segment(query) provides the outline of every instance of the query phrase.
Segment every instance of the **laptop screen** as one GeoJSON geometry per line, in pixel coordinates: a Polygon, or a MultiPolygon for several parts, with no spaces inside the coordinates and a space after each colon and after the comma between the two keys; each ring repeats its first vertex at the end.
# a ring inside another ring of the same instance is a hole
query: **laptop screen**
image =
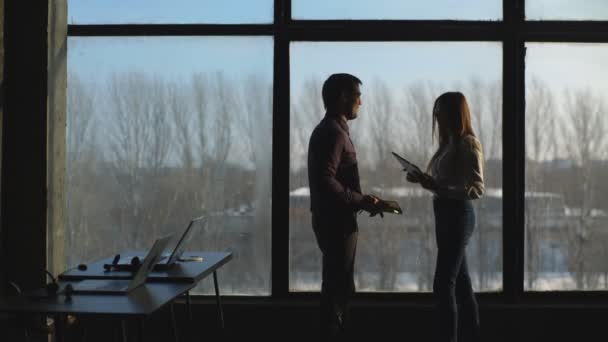
{"type": "Polygon", "coordinates": [[[182,255],[187,247],[188,243],[195,234],[197,232],[205,225],[207,221],[205,217],[201,216],[192,220],[182,235],[171,255],[167,261],[167,264],[171,264],[178,260],[182,255]]]}
{"type": "Polygon", "coordinates": [[[144,283],[147,277],[154,267],[154,266],[160,259],[163,251],[171,239],[173,234],[157,239],[152,247],[144,259],[142,263],[138,269],[132,280],[129,284],[129,290],[135,288],[144,283]]]}

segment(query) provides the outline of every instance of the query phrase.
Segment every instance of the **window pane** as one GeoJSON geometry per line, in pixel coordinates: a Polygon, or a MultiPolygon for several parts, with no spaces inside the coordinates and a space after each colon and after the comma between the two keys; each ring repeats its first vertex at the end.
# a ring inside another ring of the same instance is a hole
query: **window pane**
{"type": "Polygon", "coordinates": [[[292,15],[294,19],[324,19],[328,20],[351,19],[420,19],[488,20],[502,20],[502,1],[496,0],[463,0],[459,1],[447,0],[410,1],[396,0],[357,1],[341,0],[328,1],[324,0],[292,0],[292,15]]]}
{"type": "Polygon", "coordinates": [[[608,290],[608,236],[606,232],[608,207],[608,182],[604,179],[608,169],[608,109],[605,99],[608,89],[608,44],[557,44],[529,43],[527,47],[526,74],[526,193],[525,290],[608,290]]]}
{"type": "MultiPolygon", "coordinates": [[[[157,237],[174,232],[181,234],[191,218],[202,215],[210,217],[207,228],[192,238],[186,250],[233,251],[233,259],[219,271],[222,293],[264,295],[270,294],[270,204],[271,188],[272,60],[273,42],[271,38],[227,37],[202,38],[152,37],[90,38],[69,38],[68,69],[67,178],[67,219],[65,240],[52,242],[66,251],[65,267],[71,267],[81,262],[90,262],[129,249],[147,250],[157,237]]],[[[196,289],[195,293],[213,293],[213,282],[204,281],[196,289]]]]}
{"type": "Polygon", "coordinates": [[[496,43],[452,43],[448,42],[400,43],[377,42],[369,43],[294,43],[291,47],[290,191],[290,290],[295,291],[316,291],[320,289],[320,253],[312,231],[306,161],[308,141],[313,128],[324,116],[321,94],[322,83],[333,72],[350,72],[362,80],[362,106],[358,118],[350,123],[351,137],[355,145],[364,193],[371,193],[399,202],[405,215],[388,214],[382,219],[363,214],[358,216],[360,230],[356,264],[356,282],[358,291],[377,292],[432,291],[436,252],[432,199],[429,193],[407,182],[391,151],[402,154],[418,165],[425,166],[434,150],[431,140],[431,110],[436,97],[447,90],[461,90],[467,97],[472,111],[474,128],[484,147],[486,160],[485,179],[487,190],[484,198],[475,202],[478,223],[468,249],[469,265],[476,290],[489,291],[502,289],[502,108],[502,58],[501,45],[496,43]]]}
{"type": "Polygon", "coordinates": [[[577,1],[565,0],[526,0],[526,18],[530,20],[608,20],[608,3],[604,0],[581,0],[577,1]]]}
{"type": "Polygon", "coordinates": [[[73,24],[175,24],[208,23],[234,24],[241,23],[271,23],[273,19],[273,0],[224,0],[220,1],[208,0],[179,0],[175,1],[157,0],[100,0],[96,1],[86,0],[68,0],[68,23],[73,24]]]}

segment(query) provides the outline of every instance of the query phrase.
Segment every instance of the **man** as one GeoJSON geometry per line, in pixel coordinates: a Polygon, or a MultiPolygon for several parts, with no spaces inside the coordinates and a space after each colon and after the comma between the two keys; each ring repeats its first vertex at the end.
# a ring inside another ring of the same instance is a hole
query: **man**
{"type": "Polygon", "coordinates": [[[355,76],[348,74],[333,74],[325,82],[322,89],[322,97],[326,111],[325,116],[314,130],[310,138],[308,153],[308,170],[312,218],[312,225],[322,256],[321,323],[321,334],[325,340],[332,340],[343,334],[348,317],[348,299],[354,291],[354,264],[358,230],[356,214],[360,210],[368,211],[374,215],[380,211],[378,197],[361,194],[356,152],[350,137],[347,121],[355,119],[361,105],[360,80],[355,76]]]}

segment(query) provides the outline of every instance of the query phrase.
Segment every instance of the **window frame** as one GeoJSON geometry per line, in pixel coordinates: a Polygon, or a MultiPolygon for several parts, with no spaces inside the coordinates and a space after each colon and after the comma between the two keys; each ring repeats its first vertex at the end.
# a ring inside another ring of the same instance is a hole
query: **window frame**
{"type": "MultiPolygon", "coordinates": [[[[316,298],[318,293],[289,292],[289,230],[284,228],[289,226],[289,163],[290,63],[290,42],[305,42],[424,41],[501,42],[503,47],[502,139],[503,149],[503,288],[502,292],[478,294],[482,301],[504,303],[523,302],[563,302],[608,299],[608,291],[554,291],[546,292],[524,291],[525,177],[525,44],[537,42],[565,42],[608,43],[608,21],[526,21],[525,16],[525,0],[502,0],[503,21],[407,20],[293,20],[291,16],[291,0],[274,0],[274,21],[268,24],[114,24],[104,25],[68,24],[67,37],[110,36],[271,36],[274,41],[273,81],[272,186],[271,269],[271,293],[270,297],[240,296],[238,300],[316,298]]],[[[362,299],[392,300],[398,299],[431,303],[431,293],[363,293],[354,295],[362,299]]]]}

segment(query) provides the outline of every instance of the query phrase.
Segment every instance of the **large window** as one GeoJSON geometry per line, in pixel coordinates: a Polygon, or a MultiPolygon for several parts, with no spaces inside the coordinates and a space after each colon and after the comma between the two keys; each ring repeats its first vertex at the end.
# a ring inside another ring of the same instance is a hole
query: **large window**
{"type": "Polygon", "coordinates": [[[499,43],[453,42],[397,43],[371,42],[367,43],[293,43],[290,50],[291,59],[290,202],[290,290],[303,291],[320,289],[320,253],[311,229],[306,162],[307,144],[312,130],[324,115],[321,97],[322,82],[333,72],[347,70],[362,79],[362,105],[358,119],[350,122],[351,136],[356,148],[364,193],[372,193],[384,198],[397,200],[405,211],[404,215],[388,215],[383,219],[359,215],[360,235],[356,265],[357,291],[386,292],[431,291],[436,254],[431,194],[409,183],[390,151],[396,151],[419,165],[426,165],[435,149],[431,141],[431,110],[435,99],[443,92],[457,90],[463,92],[470,103],[475,129],[485,149],[486,165],[485,181],[487,189],[486,197],[476,202],[478,209],[478,224],[469,252],[473,281],[479,291],[502,289],[502,196],[501,176],[502,172],[502,79],[501,75],[502,51],[499,43]]]}
{"type": "Polygon", "coordinates": [[[608,67],[608,46],[604,44],[574,44],[528,43],[527,48],[526,73],[526,201],[526,249],[525,288],[532,290],[608,290],[608,236],[606,229],[608,223],[607,186],[605,175],[608,169],[608,105],[604,95],[608,93],[608,74],[604,72],[608,67]]]}
{"type": "MultiPolygon", "coordinates": [[[[222,269],[222,291],[229,294],[270,294],[270,232],[271,150],[272,112],[272,39],[263,37],[75,37],[68,40],[67,171],[67,220],[65,246],[68,266],[133,249],[147,250],[157,237],[170,233],[180,235],[191,218],[206,214],[209,219],[205,229],[195,236],[187,247],[192,250],[232,251],[234,259],[222,269]],[[252,48],[258,51],[254,57],[249,54],[252,48]]],[[[202,282],[198,293],[212,291],[209,282],[202,282]]]]}
{"type": "MultiPolygon", "coordinates": [[[[360,233],[356,263],[357,292],[408,293],[430,299],[436,254],[431,196],[407,181],[389,152],[397,151],[423,167],[436,147],[431,140],[431,107],[442,91],[463,91],[471,106],[473,126],[484,148],[486,194],[475,202],[478,223],[467,251],[475,291],[503,292],[521,298],[534,291],[608,290],[608,236],[602,232],[608,213],[602,194],[607,193],[604,166],[608,157],[606,92],[608,7],[603,0],[570,1],[530,0],[509,1],[491,0],[368,1],[268,0],[94,1],[68,0],[67,139],[50,139],[66,157],[66,173],[52,180],[65,184],[67,211],[53,216],[56,221],[65,216],[65,225],[54,228],[49,243],[55,272],[128,249],[147,250],[155,238],[171,232],[181,233],[191,218],[207,214],[210,223],[192,242],[189,249],[231,251],[235,256],[219,273],[222,294],[288,297],[320,290],[320,253],[311,228],[306,157],[309,135],[324,114],[321,97],[321,84],[331,73],[348,72],[363,80],[361,116],[349,124],[359,160],[363,191],[398,201],[405,214],[371,218],[359,215],[360,233]]],[[[201,282],[195,293],[210,294],[211,282],[201,282]]],[[[53,127],[64,127],[60,118],[53,127]]]]}

